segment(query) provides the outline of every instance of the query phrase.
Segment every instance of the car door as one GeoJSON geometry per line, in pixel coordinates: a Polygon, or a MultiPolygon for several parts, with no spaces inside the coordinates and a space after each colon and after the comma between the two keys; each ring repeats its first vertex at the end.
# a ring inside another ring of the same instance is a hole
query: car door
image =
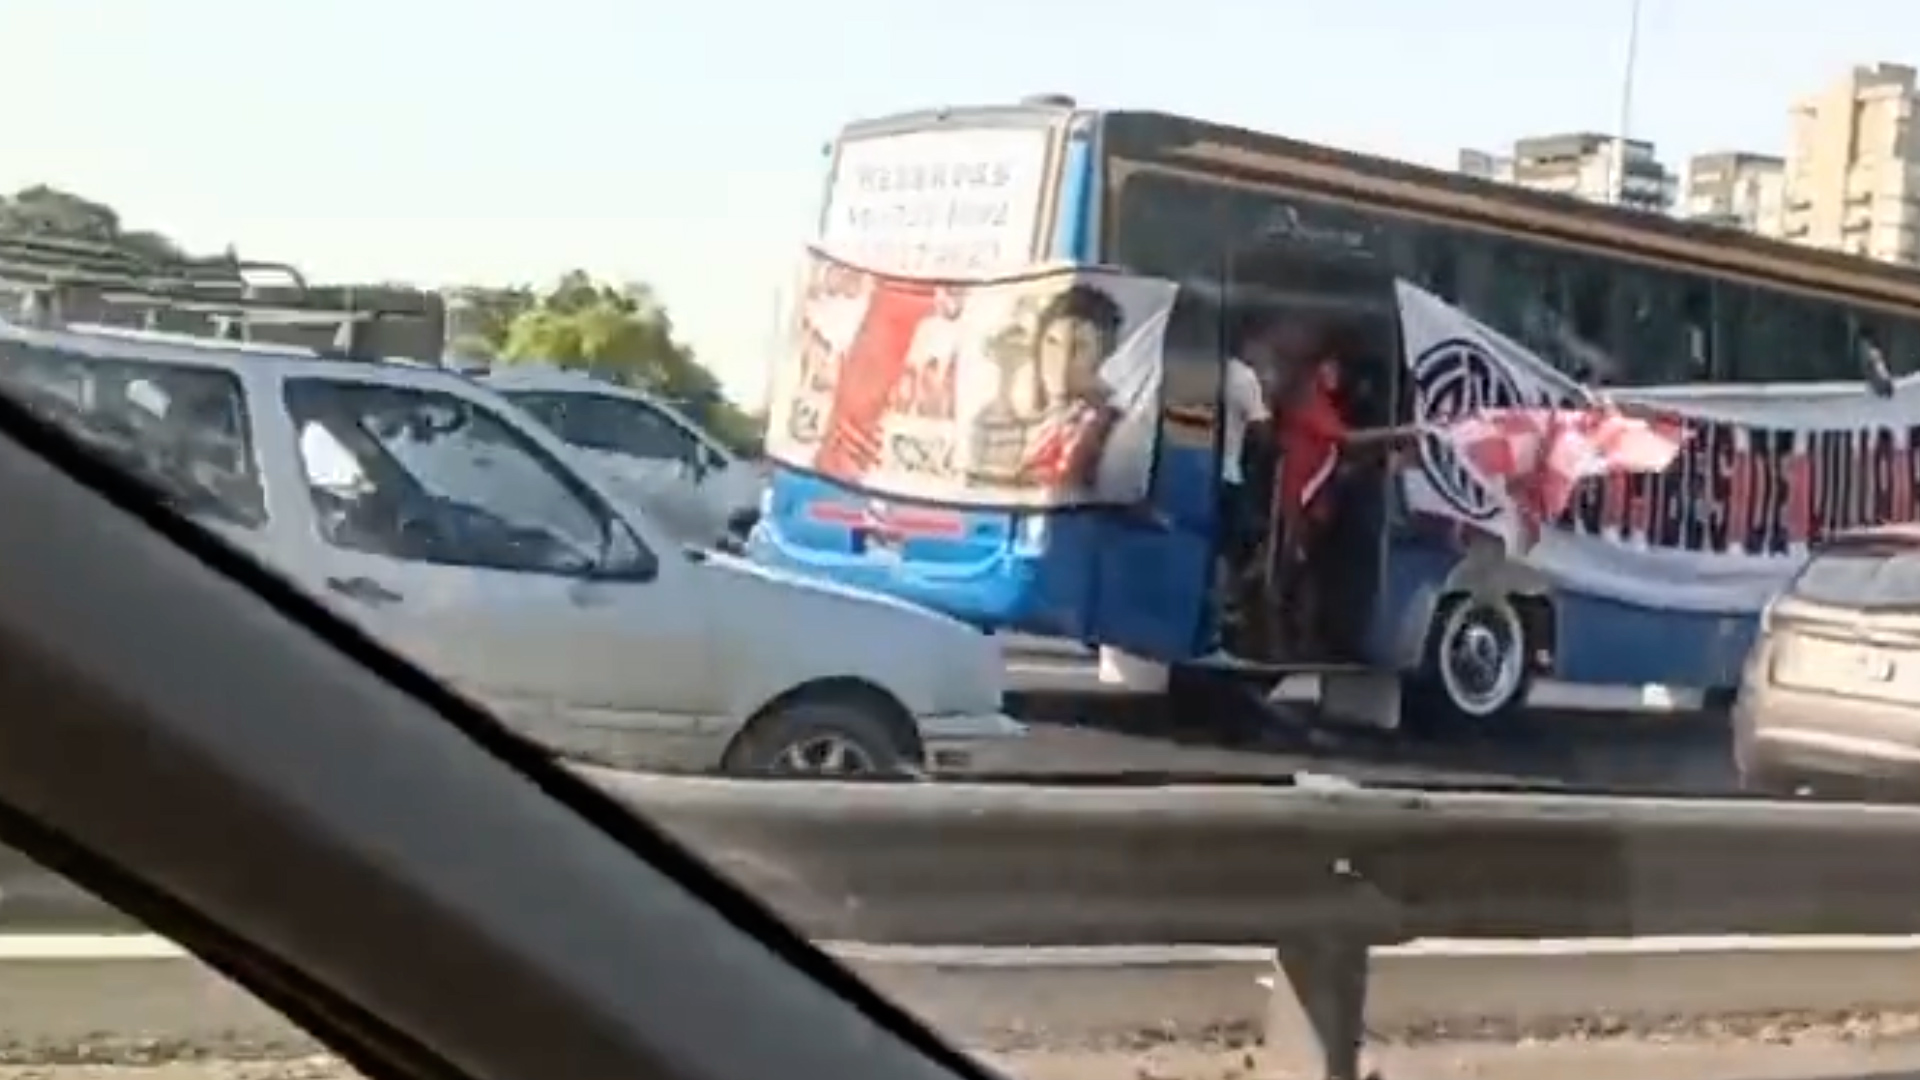
{"type": "Polygon", "coordinates": [[[490,397],[449,381],[420,386],[417,372],[310,373],[285,380],[280,405],[307,488],[319,592],[422,666],[514,722],[539,728],[585,721],[683,725],[710,715],[719,696],[713,684],[710,629],[681,562],[662,563],[660,542],[649,544],[564,463],[556,445],[494,406],[490,397]]]}

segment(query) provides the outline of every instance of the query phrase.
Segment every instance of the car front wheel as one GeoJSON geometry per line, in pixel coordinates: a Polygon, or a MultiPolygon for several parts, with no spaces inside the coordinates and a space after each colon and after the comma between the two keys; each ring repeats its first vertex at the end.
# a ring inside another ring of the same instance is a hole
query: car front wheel
{"type": "Polygon", "coordinates": [[[920,764],[876,706],[854,701],[800,701],[778,706],[754,720],[729,751],[722,769],[728,774],[840,777],[906,776],[917,770],[920,764]]]}

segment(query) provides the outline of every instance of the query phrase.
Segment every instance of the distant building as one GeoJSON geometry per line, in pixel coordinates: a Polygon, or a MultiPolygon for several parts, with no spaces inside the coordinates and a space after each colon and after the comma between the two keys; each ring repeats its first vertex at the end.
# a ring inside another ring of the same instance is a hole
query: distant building
{"type": "Polygon", "coordinates": [[[1479,178],[1508,182],[1513,180],[1513,159],[1474,149],[1463,149],[1459,151],[1458,172],[1479,178]]]}
{"type": "Polygon", "coordinates": [[[1886,63],[1853,69],[1845,78],[1794,104],[1791,110],[1791,143],[1786,162],[1781,234],[1791,241],[1897,263],[1920,263],[1920,143],[1912,128],[1917,105],[1915,68],[1886,63]]]}
{"type": "Polygon", "coordinates": [[[1460,152],[1459,169],[1463,173],[1543,191],[1555,192],[1594,202],[1620,204],[1654,212],[1664,212],[1672,206],[1676,185],[1674,177],[1656,157],[1653,144],[1640,140],[1620,140],[1598,133],[1572,133],[1519,139],[1512,146],[1511,155],[1501,156],[1471,149],[1460,152]],[[1616,168],[1616,159],[1622,160],[1623,168],[1616,168]]]}
{"type": "Polygon", "coordinates": [[[1740,228],[1766,236],[1781,235],[1786,167],[1785,160],[1773,156],[1734,151],[1698,154],[1689,161],[1680,211],[1687,219],[1740,228]]]}

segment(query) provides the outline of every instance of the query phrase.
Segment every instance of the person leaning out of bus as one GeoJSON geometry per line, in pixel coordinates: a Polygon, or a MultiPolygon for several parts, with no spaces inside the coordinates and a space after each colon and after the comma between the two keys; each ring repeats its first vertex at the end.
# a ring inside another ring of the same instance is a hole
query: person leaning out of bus
{"type": "Polygon", "coordinates": [[[1289,646],[1302,655],[1314,651],[1319,608],[1330,599],[1317,594],[1320,576],[1306,570],[1333,512],[1332,482],[1341,463],[1358,453],[1380,451],[1395,456],[1413,445],[1421,433],[1415,425],[1355,430],[1346,422],[1342,367],[1360,356],[1356,340],[1337,326],[1302,323],[1283,325],[1269,341],[1277,363],[1275,425],[1280,462],[1274,492],[1277,598],[1288,627],[1289,646]]]}

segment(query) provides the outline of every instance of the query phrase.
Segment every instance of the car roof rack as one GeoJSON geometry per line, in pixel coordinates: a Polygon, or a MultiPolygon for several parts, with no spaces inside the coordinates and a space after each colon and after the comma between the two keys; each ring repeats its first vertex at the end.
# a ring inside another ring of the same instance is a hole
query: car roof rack
{"type": "Polygon", "coordinates": [[[381,301],[382,290],[347,287],[314,288],[297,268],[284,263],[242,259],[232,253],[210,257],[158,257],[111,243],[80,238],[0,234],[0,297],[14,300],[16,321],[47,329],[83,323],[122,327],[131,319],[139,329],[162,331],[185,315],[202,333],[192,335],[219,341],[253,341],[257,329],[295,328],[332,333],[331,345],[310,349],[317,354],[339,359],[382,360],[370,347],[370,327],[387,320],[443,319],[443,312],[424,302],[406,306],[381,301]]]}

